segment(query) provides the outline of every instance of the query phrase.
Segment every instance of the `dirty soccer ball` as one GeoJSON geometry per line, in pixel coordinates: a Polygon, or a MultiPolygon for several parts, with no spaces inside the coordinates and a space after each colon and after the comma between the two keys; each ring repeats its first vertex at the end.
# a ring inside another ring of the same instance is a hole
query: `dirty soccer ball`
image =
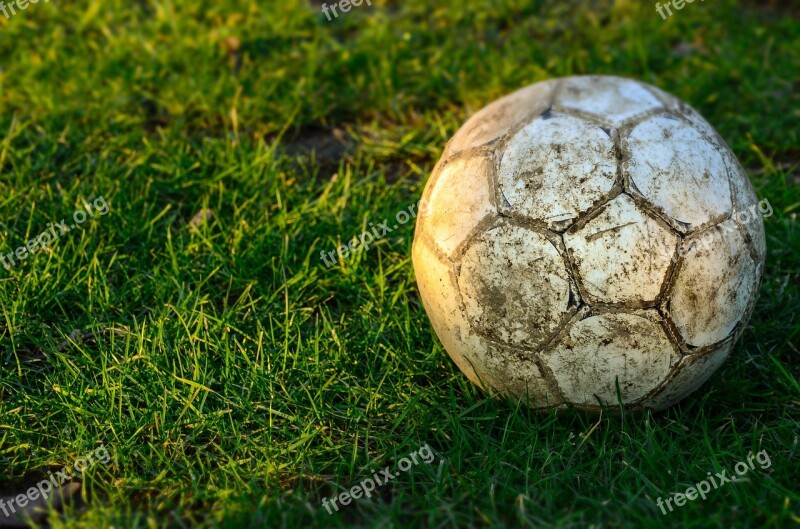
{"type": "Polygon", "coordinates": [[[453,360],[471,381],[491,392],[523,400],[533,408],[564,407],[567,403],[588,411],[622,403],[627,409],[665,409],[701,386],[724,361],[752,312],[759,288],[765,253],[765,238],[757,198],[741,165],[715,130],[688,104],[654,87],[630,79],[588,76],[552,80],[528,86],[491,104],[469,119],[449,142],[424,191],[414,239],[413,262],[422,300],[438,337],[453,360]]]}

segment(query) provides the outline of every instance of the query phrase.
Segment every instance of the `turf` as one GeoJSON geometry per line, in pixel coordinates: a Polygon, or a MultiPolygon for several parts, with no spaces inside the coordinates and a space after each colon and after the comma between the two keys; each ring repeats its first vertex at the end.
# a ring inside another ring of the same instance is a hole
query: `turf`
{"type": "Polygon", "coordinates": [[[110,463],[93,465],[79,479],[85,499],[50,521],[56,527],[788,527],[800,524],[800,381],[800,229],[800,14],[779,3],[694,2],[664,21],[649,2],[404,1],[363,4],[329,23],[316,4],[287,2],[53,0],[0,19],[0,247],[4,255],[101,196],[110,207],[10,269],[0,269],[0,496],[17,494],[45,475],[104,445],[113,456],[110,463]],[[776,214],[766,220],[768,255],[760,301],[731,358],[702,389],[666,412],[639,414],[534,413],[476,390],[454,366],[435,337],[419,299],[410,260],[413,221],[400,226],[370,249],[325,267],[318,256],[414,204],[446,141],[472,112],[505,93],[547,77],[602,72],[633,77],[662,87],[691,103],[714,124],[748,169],[758,195],[772,203],[776,214]],[[762,450],[772,464],[664,516],[654,503],[762,450]],[[329,515],[319,502],[360,482],[426,444],[437,454],[433,463],[415,466],[375,492],[329,515]]]}

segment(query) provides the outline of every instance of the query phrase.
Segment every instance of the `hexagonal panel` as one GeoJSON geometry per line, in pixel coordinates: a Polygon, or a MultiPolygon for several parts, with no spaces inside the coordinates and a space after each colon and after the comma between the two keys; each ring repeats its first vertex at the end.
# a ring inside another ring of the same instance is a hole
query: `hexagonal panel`
{"type": "MultiPolygon", "coordinates": [[[[747,306],[741,321],[747,323],[750,319],[755,309],[757,303],[763,277],[762,273],[763,269],[763,263],[757,263],[756,270],[754,274],[756,281],[753,287],[754,293],[747,306]]],[[[735,344],[744,332],[746,328],[746,325],[739,325],[736,329],[732,340],[735,344]]]]}
{"type": "Polygon", "coordinates": [[[701,114],[684,101],[658,88],[651,85],[647,85],[649,90],[653,92],[662,102],[668,111],[672,114],[680,117],[687,121],[697,130],[707,136],[707,138],[721,145],[724,144],[713,126],[709,124],[701,114]]]}
{"type": "Polygon", "coordinates": [[[555,388],[555,384],[551,384],[542,373],[536,362],[534,354],[523,351],[515,351],[509,348],[502,348],[488,342],[484,342],[486,346],[484,355],[481,359],[481,366],[476,368],[483,383],[483,388],[499,390],[512,397],[521,400],[530,406],[536,408],[561,405],[563,401],[555,388]]]}
{"type": "Polygon", "coordinates": [[[416,240],[412,249],[414,267],[421,298],[434,329],[446,351],[462,372],[475,384],[488,390],[495,389],[504,390],[521,399],[525,399],[531,407],[542,407],[558,405],[562,402],[557,392],[545,379],[537,366],[533,355],[517,354],[489,343],[472,330],[460,306],[459,298],[449,263],[443,262],[437,254],[425,241],[416,240]]]}
{"type": "Polygon", "coordinates": [[[474,328],[484,335],[501,343],[516,346],[522,346],[535,350],[559,328],[560,323],[570,313],[570,279],[563,258],[552,242],[539,233],[507,222],[500,222],[483,233],[470,243],[463,257],[458,277],[458,283],[466,313],[474,328]]]}
{"type": "Polygon", "coordinates": [[[681,400],[701,387],[723,363],[729,355],[734,341],[727,341],[716,348],[701,354],[693,354],[684,356],[676,367],[676,372],[671,380],[656,394],[646,400],[643,404],[646,407],[662,410],[681,400]]]}
{"type": "Polygon", "coordinates": [[[768,201],[760,202],[745,170],[733,152],[727,146],[722,153],[729,175],[733,200],[734,219],[743,227],[748,234],[753,244],[754,251],[762,265],[766,255],[766,241],[762,217],[766,214],[771,216],[772,208],[768,201]]]}
{"type": "Polygon", "coordinates": [[[469,359],[479,357],[485,349],[478,335],[469,332],[469,325],[460,307],[460,302],[449,264],[442,261],[434,250],[423,241],[416,239],[412,248],[414,269],[417,283],[423,304],[433,327],[445,349],[457,365],[473,383],[478,383],[478,378],[469,359]]]}
{"type": "Polygon", "coordinates": [[[483,219],[496,213],[496,208],[492,205],[493,190],[491,186],[492,167],[487,154],[468,157],[461,157],[442,165],[434,183],[429,184],[432,188],[424,212],[420,214],[418,224],[435,242],[445,255],[451,256],[455,250],[466,238],[472,229],[476,227],[483,219]]]}
{"type": "Polygon", "coordinates": [[[564,79],[558,89],[554,101],[554,107],[560,107],[593,114],[604,120],[618,126],[624,121],[646,112],[657,109],[662,108],[662,103],[637,81],[617,77],[603,76],[580,76],[564,79]]]}
{"type": "Polygon", "coordinates": [[[445,154],[449,156],[463,150],[484,145],[506,134],[514,128],[542,113],[549,107],[553,91],[556,85],[556,81],[545,81],[523,88],[492,103],[473,115],[459,130],[448,144],[445,154]]]}
{"type": "Polygon", "coordinates": [[[602,207],[599,212],[584,224],[575,226],[564,234],[564,241],[577,273],[576,279],[581,286],[585,299],[590,302],[613,303],[627,303],[633,306],[644,306],[655,303],[680,240],[676,233],[663,223],[655,219],[639,208],[629,196],[622,194],[602,207]]]}
{"type": "Polygon", "coordinates": [[[684,262],[678,272],[669,300],[669,312],[674,324],[687,344],[699,347],[710,345],[721,341],[730,335],[736,325],[743,317],[757,285],[757,267],[748,250],[741,229],[734,220],[730,220],[702,232],[685,241],[680,251],[685,255],[684,262]]]}
{"type": "Polygon", "coordinates": [[[691,230],[723,219],[729,214],[732,208],[726,167],[718,147],[689,125],[670,116],[654,116],[635,126],[624,141],[623,146],[629,159],[622,166],[632,191],[642,196],[667,215],[680,223],[679,229],[685,233],[691,230]]]}
{"type": "Polygon", "coordinates": [[[552,349],[543,355],[543,361],[554,373],[560,389],[566,401],[584,405],[598,405],[598,400],[604,404],[613,405],[618,403],[617,386],[618,381],[623,404],[632,403],[654,390],[668,375],[672,367],[681,358],[656,320],[659,315],[654,311],[642,311],[641,315],[626,313],[608,313],[591,316],[571,324],[568,332],[561,336],[552,349]]]}
{"type": "Polygon", "coordinates": [[[609,134],[601,128],[576,117],[556,115],[547,119],[538,118],[519,131],[510,139],[502,156],[498,171],[498,183],[501,196],[500,207],[525,217],[543,222],[552,230],[563,229],[605,196],[614,187],[617,173],[617,163],[613,141],[609,134]]]}

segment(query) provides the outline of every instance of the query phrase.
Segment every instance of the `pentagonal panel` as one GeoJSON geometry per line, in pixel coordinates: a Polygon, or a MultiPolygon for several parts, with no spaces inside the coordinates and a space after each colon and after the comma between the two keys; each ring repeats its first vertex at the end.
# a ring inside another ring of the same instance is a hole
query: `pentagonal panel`
{"type": "Polygon", "coordinates": [[[529,86],[508,95],[490,104],[471,117],[459,130],[448,145],[446,151],[447,156],[451,155],[463,150],[484,145],[506,134],[524,122],[545,111],[549,106],[555,82],[551,81],[546,81],[529,86]]]}
{"type": "Polygon", "coordinates": [[[618,403],[617,390],[618,384],[623,404],[634,402],[655,389],[667,377],[671,368],[680,358],[660,325],[652,320],[659,316],[653,311],[650,317],[625,313],[608,313],[588,317],[572,324],[568,332],[559,339],[552,350],[545,354],[543,360],[554,374],[564,399],[569,402],[585,405],[596,405],[600,403],[612,405],[618,403]]]}
{"type": "Polygon", "coordinates": [[[731,212],[731,199],[726,168],[718,147],[689,125],[672,117],[664,116],[654,116],[635,126],[624,143],[629,158],[623,166],[632,192],[638,193],[667,215],[681,224],[681,231],[685,232],[723,218],[731,212]]]}
{"type": "Polygon", "coordinates": [[[680,252],[685,255],[684,262],[678,272],[669,300],[669,312],[674,324],[688,345],[700,347],[710,345],[725,339],[743,317],[757,285],[757,266],[752,259],[741,230],[734,220],[730,219],[724,223],[704,231],[685,241],[680,252]]]}
{"type": "Polygon", "coordinates": [[[701,354],[693,354],[684,356],[676,367],[674,377],[656,394],[646,400],[642,405],[659,410],[664,409],[681,400],[701,387],[722,364],[730,354],[733,342],[727,341],[716,348],[701,354]]]}
{"type": "Polygon", "coordinates": [[[564,79],[558,89],[554,101],[554,106],[593,114],[617,126],[626,120],[649,111],[662,108],[661,103],[640,83],[633,80],[615,77],[603,76],[581,76],[564,79]]]}
{"type": "Polygon", "coordinates": [[[432,188],[428,196],[428,200],[419,216],[418,226],[434,240],[436,244],[446,255],[451,256],[458,245],[464,241],[470,232],[483,219],[497,212],[492,203],[493,191],[491,187],[492,168],[488,156],[482,154],[469,157],[460,157],[442,165],[433,183],[429,184],[432,188]]]}
{"type": "Polygon", "coordinates": [[[503,221],[490,228],[469,244],[461,263],[458,282],[467,315],[474,328],[486,336],[504,344],[526,347],[535,350],[558,328],[561,321],[569,313],[570,283],[564,260],[554,245],[541,234],[503,221]]]}
{"type": "Polygon", "coordinates": [[[447,352],[459,368],[474,383],[488,390],[494,389],[507,392],[526,401],[531,407],[542,407],[558,405],[562,401],[554,389],[543,377],[532,355],[517,354],[489,343],[472,330],[459,305],[459,298],[449,264],[442,261],[434,250],[422,241],[416,240],[413,249],[413,261],[417,282],[422,300],[433,327],[447,352]]]}
{"type": "Polygon", "coordinates": [[[759,261],[763,264],[766,254],[766,242],[762,216],[772,214],[772,208],[768,200],[759,201],[747,174],[735,154],[726,147],[721,151],[729,173],[733,200],[734,218],[748,233],[759,261]]]}
{"type": "Polygon", "coordinates": [[[680,240],[678,236],[662,222],[658,221],[639,208],[629,196],[623,194],[606,204],[585,224],[573,227],[564,234],[564,241],[576,271],[584,295],[588,302],[617,303],[628,303],[634,306],[642,306],[655,303],[680,240]]]}
{"type": "Polygon", "coordinates": [[[501,206],[519,215],[545,223],[550,229],[559,230],[569,225],[582,213],[588,210],[613,188],[616,179],[617,165],[613,141],[609,134],[599,127],[576,117],[557,116],[536,119],[518,132],[510,139],[502,156],[498,171],[498,182],[501,195],[501,206]]]}

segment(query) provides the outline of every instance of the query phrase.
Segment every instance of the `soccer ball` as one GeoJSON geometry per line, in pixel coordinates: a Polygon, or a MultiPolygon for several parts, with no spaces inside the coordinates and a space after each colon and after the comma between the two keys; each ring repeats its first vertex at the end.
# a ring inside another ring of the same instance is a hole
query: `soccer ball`
{"type": "Polygon", "coordinates": [[[425,189],[417,221],[413,250],[413,263],[422,300],[435,331],[451,358],[470,380],[491,392],[522,400],[535,409],[565,406],[596,411],[607,405],[621,405],[628,409],[665,409],[700,387],[723,362],[752,312],[759,289],[766,248],[757,199],[746,174],[733,153],[711,125],[686,103],[652,86],[634,80],[605,76],[577,76],[533,84],[488,105],[465,123],[448,144],[425,189]]]}

